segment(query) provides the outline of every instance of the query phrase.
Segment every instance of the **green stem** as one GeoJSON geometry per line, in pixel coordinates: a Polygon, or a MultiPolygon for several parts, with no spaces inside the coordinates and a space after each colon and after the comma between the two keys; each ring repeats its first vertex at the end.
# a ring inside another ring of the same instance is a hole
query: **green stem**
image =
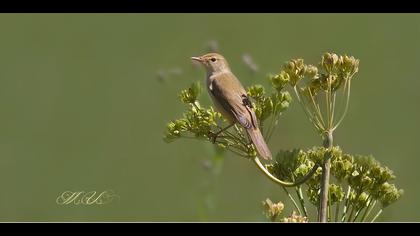
{"type": "Polygon", "coordinates": [[[341,202],[337,202],[336,205],[335,220],[335,222],[338,222],[339,218],[340,203],[341,202]]]}
{"type": "Polygon", "coordinates": [[[308,90],[310,95],[313,106],[319,117],[322,125],[324,126],[322,127],[325,127],[325,123],[323,119],[322,114],[320,110],[319,106],[316,105],[314,98],[310,89],[308,90]]]}
{"type": "Polygon", "coordinates": [[[381,214],[383,211],[383,209],[380,209],[379,211],[372,220],[371,223],[375,221],[381,214]]]}
{"type": "Polygon", "coordinates": [[[267,143],[270,140],[274,132],[275,127],[276,129],[277,124],[278,114],[275,114],[271,121],[269,128],[267,131],[266,137],[267,143]]]}
{"type": "Polygon", "coordinates": [[[242,139],[245,139],[245,137],[240,127],[239,128],[237,124],[234,125],[234,126],[237,133],[242,139]]]}
{"type": "Polygon", "coordinates": [[[361,221],[363,222],[369,215],[376,204],[377,202],[377,200],[373,200],[375,201],[371,201],[370,203],[374,202],[373,203],[370,207],[367,208],[363,216],[362,217],[361,221]]]}
{"type": "Polygon", "coordinates": [[[304,200],[301,188],[301,186],[299,186],[295,188],[296,192],[296,193],[299,199],[301,206],[302,209],[305,217],[308,217],[307,209],[306,209],[304,200]]]}
{"type": "Polygon", "coordinates": [[[371,195],[369,195],[366,201],[367,205],[366,208],[363,207],[361,208],[357,211],[353,220],[353,222],[355,222],[357,218],[363,209],[365,209],[365,210],[365,214],[370,205],[372,201],[371,199],[371,195]]]}
{"type": "Polygon", "coordinates": [[[326,91],[325,93],[325,97],[327,116],[327,128],[331,127],[330,126],[330,118],[331,120],[330,111],[331,113],[330,109],[329,94],[329,88],[327,93],[326,91]]]}
{"type": "Polygon", "coordinates": [[[321,124],[320,123],[316,116],[316,120],[314,120],[314,117],[308,109],[304,104],[304,103],[301,99],[299,95],[299,93],[296,86],[294,86],[294,91],[298,99],[298,101],[305,113],[310,121],[310,122],[314,124],[317,131],[324,130],[324,126],[321,124]]]}
{"type": "Polygon", "coordinates": [[[357,210],[353,219],[352,222],[355,222],[360,213],[364,208],[361,208],[357,210]]]}
{"type": "Polygon", "coordinates": [[[330,222],[332,217],[331,212],[331,203],[330,199],[331,199],[329,195],[328,202],[328,214],[327,221],[330,222]]]}
{"type": "Polygon", "coordinates": [[[336,125],[332,128],[333,131],[338,127],[343,120],[346,115],[346,114],[348,110],[349,105],[350,95],[351,82],[350,81],[352,80],[348,80],[348,82],[346,80],[345,86],[346,85],[347,85],[346,90],[347,88],[347,93],[345,101],[346,101],[346,103],[344,111],[336,125]],[[346,84],[348,83],[348,85],[346,84]]]}
{"type": "Polygon", "coordinates": [[[356,206],[351,206],[351,210],[347,220],[347,222],[350,222],[351,218],[352,218],[355,207],[356,206]]]}
{"type": "Polygon", "coordinates": [[[248,158],[248,155],[240,152],[234,149],[228,148],[227,149],[235,154],[243,157],[248,158]]]}
{"type": "Polygon", "coordinates": [[[332,94],[331,81],[329,84],[329,90],[328,94],[329,102],[328,102],[330,114],[329,115],[330,119],[330,123],[328,125],[328,129],[331,129],[333,126],[333,120],[334,116],[333,113],[334,111],[332,99],[332,94]]]}
{"type": "MultiPolygon", "coordinates": [[[[356,209],[356,205],[354,204],[352,207],[352,209],[349,216],[348,217],[347,221],[350,222],[352,219],[354,211],[356,210],[357,213],[358,209],[356,209]]],[[[363,191],[361,189],[357,189],[359,190],[356,190],[355,200],[356,198],[356,200],[359,199],[359,198],[363,191]]]]}
{"type": "Polygon", "coordinates": [[[342,213],[341,221],[344,222],[345,218],[346,215],[349,207],[349,201],[350,203],[349,197],[350,199],[351,186],[348,186],[348,187],[346,195],[345,202],[343,210],[343,215],[342,213]]]}
{"type": "Polygon", "coordinates": [[[318,167],[318,165],[315,165],[309,173],[305,176],[295,182],[289,182],[280,180],[273,176],[265,167],[261,162],[257,156],[253,159],[254,162],[257,166],[263,173],[265,175],[271,180],[276,183],[284,187],[294,187],[300,185],[304,183],[313,176],[313,175],[316,171],[318,167]]]}
{"type": "Polygon", "coordinates": [[[301,216],[302,214],[302,213],[298,205],[293,197],[287,190],[283,185],[282,187],[283,189],[291,200],[296,209],[299,213],[301,216]]]}
{"type": "Polygon", "coordinates": [[[191,104],[199,111],[201,111],[201,108],[195,103],[199,103],[196,101],[192,103],[191,104]]]}

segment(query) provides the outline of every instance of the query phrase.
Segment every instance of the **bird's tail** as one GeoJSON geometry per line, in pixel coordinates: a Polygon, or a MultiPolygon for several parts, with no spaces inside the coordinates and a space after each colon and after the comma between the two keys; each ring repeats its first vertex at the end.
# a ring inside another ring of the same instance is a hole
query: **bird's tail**
{"type": "Polygon", "coordinates": [[[251,128],[246,130],[251,139],[256,149],[260,156],[267,160],[271,160],[272,159],[272,155],[271,152],[268,147],[260,130],[261,129],[255,128],[257,129],[251,128]]]}

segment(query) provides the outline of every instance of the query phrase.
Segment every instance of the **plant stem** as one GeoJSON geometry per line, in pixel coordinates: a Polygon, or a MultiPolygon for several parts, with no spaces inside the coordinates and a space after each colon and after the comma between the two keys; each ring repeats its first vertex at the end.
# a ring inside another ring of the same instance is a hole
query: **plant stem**
{"type": "Polygon", "coordinates": [[[366,213],[371,204],[373,200],[371,199],[371,195],[369,195],[366,202],[367,204],[366,208],[361,208],[357,211],[353,220],[353,222],[355,222],[357,218],[363,209],[365,209],[365,213],[366,213]]]}
{"type": "Polygon", "coordinates": [[[344,204],[343,212],[342,216],[341,221],[344,222],[347,211],[348,211],[349,205],[350,200],[348,199],[350,198],[351,186],[349,185],[347,190],[345,203],[344,204]]]}
{"type": "Polygon", "coordinates": [[[314,166],[310,172],[305,176],[298,180],[294,182],[290,182],[284,181],[278,179],[269,172],[261,162],[257,156],[252,159],[257,166],[262,172],[265,175],[271,180],[276,183],[284,187],[294,187],[302,184],[308,180],[310,178],[311,178],[316,171],[319,166],[318,165],[314,165],[314,166]]]}
{"type": "Polygon", "coordinates": [[[371,223],[375,221],[379,216],[382,212],[383,210],[384,209],[380,209],[379,211],[372,220],[371,223]]]}
{"type": "Polygon", "coordinates": [[[345,99],[345,107],[343,112],[339,120],[336,124],[332,129],[334,131],[340,124],[343,120],[347,113],[349,105],[350,95],[350,81],[349,79],[347,83],[347,80],[345,83],[345,87],[344,92],[348,92],[347,93],[345,99]],[[348,82],[348,86],[347,84],[348,82]],[[347,91],[346,90],[347,88],[347,91]]]}
{"type": "Polygon", "coordinates": [[[338,218],[339,214],[340,206],[340,202],[337,202],[336,205],[335,220],[335,222],[338,222],[339,216],[338,218]]]}
{"type": "Polygon", "coordinates": [[[301,186],[297,187],[296,188],[296,193],[299,199],[301,206],[302,209],[305,217],[308,217],[307,210],[305,206],[305,204],[301,188],[301,186]]]}
{"type": "Polygon", "coordinates": [[[361,219],[362,222],[367,218],[374,207],[377,201],[375,199],[373,202],[373,200],[369,203],[373,203],[372,202],[374,203],[369,206],[368,207],[365,212],[361,219]]]}
{"type": "MultiPolygon", "coordinates": [[[[327,222],[330,222],[332,217],[331,210],[331,201],[328,201],[328,213],[327,222]]],[[[331,199],[329,195],[328,199],[331,199]]]]}
{"type": "Polygon", "coordinates": [[[309,110],[310,109],[306,107],[304,102],[300,97],[299,93],[296,86],[293,87],[293,88],[299,103],[310,121],[311,122],[315,125],[315,128],[318,132],[320,130],[324,130],[324,127],[317,118],[316,116],[314,117],[309,110]]]}
{"type": "Polygon", "coordinates": [[[293,197],[283,185],[282,187],[283,189],[291,200],[297,211],[298,211],[299,215],[302,215],[302,213],[297,203],[293,197]]]}
{"type": "Polygon", "coordinates": [[[350,222],[353,215],[354,209],[355,211],[355,207],[354,204],[351,208],[351,210],[348,217],[347,222],[350,222]]]}
{"type": "Polygon", "coordinates": [[[352,222],[355,222],[358,217],[360,213],[364,208],[359,208],[361,209],[357,210],[353,219],[352,222]]]}
{"type": "Polygon", "coordinates": [[[310,96],[314,109],[319,117],[320,120],[320,124],[321,123],[323,127],[325,127],[325,123],[323,119],[322,114],[319,107],[315,102],[314,98],[310,89],[309,90],[308,89],[310,96]]]}
{"type": "MultiPolygon", "coordinates": [[[[324,158],[324,162],[322,166],[321,188],[320,199],[319,216],[318,218],[320,222],[327,222],[327,218],[328,198],[329,185],[330,171],[330,161],[331,153],[327,152],[325,157],[324,158]]],[[[333,138],[332,131],[331,131],[327,133],[327,134],[324,138],[324,147],[330,149],[331,152],[331,148],[333,145],[333,138]]]]}

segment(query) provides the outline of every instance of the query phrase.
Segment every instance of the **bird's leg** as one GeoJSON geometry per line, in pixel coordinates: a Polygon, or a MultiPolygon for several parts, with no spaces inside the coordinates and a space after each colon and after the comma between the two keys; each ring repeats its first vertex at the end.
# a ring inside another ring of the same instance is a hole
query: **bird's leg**
{"type": "Polygon", "coordinates": [[[219,131],[215,133],[212,133],[211,135],[212,143],[215,143],[216,141],[217,136],[234,125],[234,123],[233,123],[229,125],[219,131]]]}

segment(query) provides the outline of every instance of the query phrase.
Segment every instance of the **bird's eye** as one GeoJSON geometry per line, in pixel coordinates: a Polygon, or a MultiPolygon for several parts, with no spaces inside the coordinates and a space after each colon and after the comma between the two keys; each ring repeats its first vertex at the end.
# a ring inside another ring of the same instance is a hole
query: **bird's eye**
{"type": "Polygon", "coordinates": [[[214,62],[216,61],[216,57],[215,59],[214,57],[210,59],[213,63],[214,62]]]}

